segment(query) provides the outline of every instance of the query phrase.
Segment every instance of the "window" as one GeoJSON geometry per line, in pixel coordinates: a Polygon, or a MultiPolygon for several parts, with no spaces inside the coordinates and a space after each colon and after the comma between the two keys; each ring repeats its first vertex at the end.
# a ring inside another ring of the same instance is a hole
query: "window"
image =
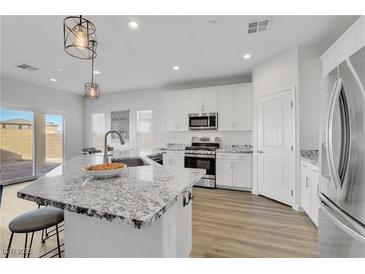
{"type": "Polygon", "coordinates": [[[63,116],[61,115],[38,113],[36,115],[36,137],[36,159],[37,175],[42,175],[48,172],[63,162],[63,141],[63,116]]]}
{"type": "Polygon", "coordinates": [[[33,144],[34,140],[34,116],[32,112],[12,110],[8,109],[0,109],[0,121],[1,125],[0,130],[0,166],[1,164],[0,180],[2,183],[14,180],[24,179],[33,177],[35,175],[33,162],[34,160],[33,144]]]}
{"type": "Polygon", "coordinates": [[[92,143],[94,147],[98,150],[103,150],[104,146],[105,123],[105,115],[103,114],[92,114],[92,143]]]}
{"type": "Polygon", "coordinates": [[[64,147],[63,142],[64,138],[63,129],[63,116],[54,114],[36,113],[24,111],[5,109],[0,109],[0,163],[1,167],[0,178],[1,183],[7,184],[30,179],[45,174],[56,167],[63,162],[63,151],[64,147]]]}
{"type": "Polygon", "coordinates": [[[151,110],[144,110],[142,111],[137,111],[137,150],[142,154],[146,154],[150,153],[153,149],[153,111],[151,110]]]}

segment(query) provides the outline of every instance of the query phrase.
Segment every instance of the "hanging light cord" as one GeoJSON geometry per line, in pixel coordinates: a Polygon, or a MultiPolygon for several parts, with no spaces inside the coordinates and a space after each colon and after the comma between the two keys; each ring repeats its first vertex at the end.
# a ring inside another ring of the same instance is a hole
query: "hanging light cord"
{"type": "Polygon", "coordinates": [[[93,82],[94,68],[94,57],[92,60],[92,79],[91,83],[93,86],[93,82]]]}

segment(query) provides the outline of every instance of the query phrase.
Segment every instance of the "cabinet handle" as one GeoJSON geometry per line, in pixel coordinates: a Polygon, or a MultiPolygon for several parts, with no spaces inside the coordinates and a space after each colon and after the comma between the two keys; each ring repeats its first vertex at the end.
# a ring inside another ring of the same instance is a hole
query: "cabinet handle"
{"type": "Polygon", "coordinates": [[[309,179],[306,175],[306,188],[308,188],[308,179],[309,179]]]}

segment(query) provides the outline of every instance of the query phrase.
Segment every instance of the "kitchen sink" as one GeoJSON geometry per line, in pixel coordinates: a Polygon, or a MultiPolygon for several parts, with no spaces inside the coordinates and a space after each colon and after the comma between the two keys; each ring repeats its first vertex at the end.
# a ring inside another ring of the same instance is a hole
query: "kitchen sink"
{"type": "Polygon", "coordinates": [[[128,167],[145,166],[151,165],[140,157],[134,157],[132,158],[116,158],[111,160],[112,163],[123,163],[127,165],[128,167]]]}

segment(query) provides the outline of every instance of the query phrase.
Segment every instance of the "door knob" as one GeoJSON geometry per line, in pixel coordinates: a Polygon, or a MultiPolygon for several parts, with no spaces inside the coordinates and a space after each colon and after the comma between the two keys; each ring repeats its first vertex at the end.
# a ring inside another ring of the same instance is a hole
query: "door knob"
{"type": "Polygon", "coordinates": [[[265,153],[261,150],[257,150],[258,153],[262,154],[265,153]]]}

